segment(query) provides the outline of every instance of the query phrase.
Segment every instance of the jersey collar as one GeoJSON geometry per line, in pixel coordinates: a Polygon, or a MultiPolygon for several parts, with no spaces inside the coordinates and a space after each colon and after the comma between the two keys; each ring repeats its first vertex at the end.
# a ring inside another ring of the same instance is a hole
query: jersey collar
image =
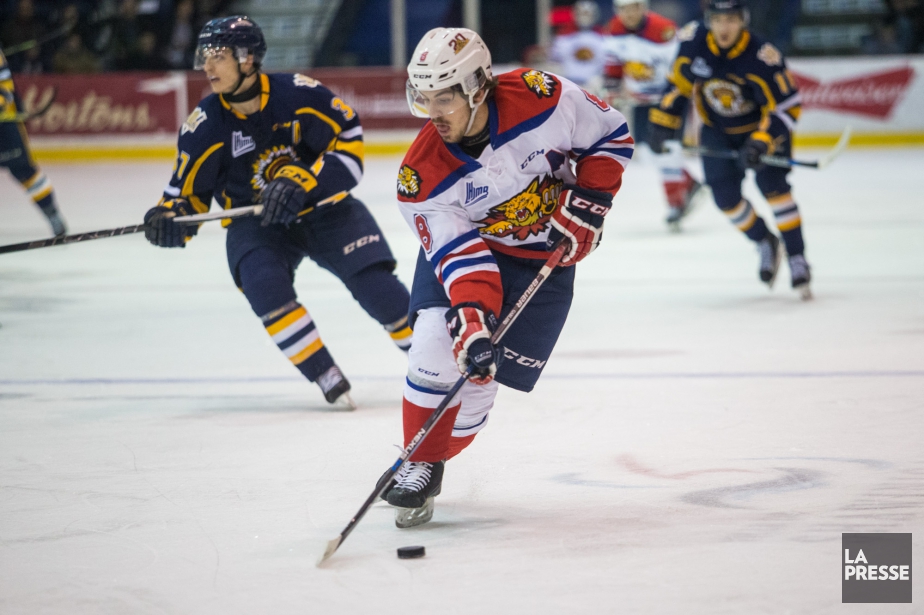
{"type": "MultiPolygon", "coordinates": [[[[259,111],[263,111],[265,108],[268,102],[270,94],[270,84],[268,76],[260,72],[259,77],[261,84],[260,104],[259,111]]],[[[247,116],[233,109],[230,104],[225,99],[223,95],[219,94],[220,101],[223,107],[231,112],[240,119],[246,119],[247,116]]]]}
{"type": "Polygon", "coordinates": [[[707,34],[706,41],[708,48],[713,55],[720,57],[724,55],[729,59],[735,59],[741,55],[750,43],[751,37],[749,30],[744,29],[737,43],[726,52],[720,49],[711,31],[707,34]]]}

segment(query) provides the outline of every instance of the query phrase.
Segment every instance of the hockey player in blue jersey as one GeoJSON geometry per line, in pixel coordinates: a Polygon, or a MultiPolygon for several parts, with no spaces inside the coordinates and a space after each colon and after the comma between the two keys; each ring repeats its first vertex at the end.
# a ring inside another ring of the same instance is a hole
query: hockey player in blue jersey
{"type": "Polygon", "coordinates": [[[771,206],[788,255],[792,287],[809,299],[810,268],[805,258],[800,214],[787,179],[789,169],[762,165],[761,156],[769,154],[790,157],[792,148],[792,133],[801,110],[798,90],[780,50],[748,31],[748,12],[743,0],[709,0],[704,26],[692,21],[678,33],[681,45],[671,78],[672,87],[650,113],[653,134],[652,147],[662,148],[665,141],[671,139],[680,125],[690,100],[694,100],[704,124],[701,133],[701,146],[714,150],[737,150],[740,155],[738,161],[712,157],[703,157],[706,181],[712,190],[717,205],[746,236],[757,244],[760,256],[759,274],[762,281],[772,286],[782,257],[780,241],[742,195],[741,186],[746,169],[754,169],[757,186],[771,206]]]}
{"type": "Polygon", "coordinates": [[[183,247],[198,228],[173,224],[172,217],[207,212],[213,199],[226,209],[264,203],[261,217],[240,217],[229,223],[226,244],[230,272],[274,342],[307,379],[318,384],[330,404],[347,397],[350,386],[320,338],[314,321],[297,299],[293,284],[296,267],[306,255],[339,278],[369,315],[379,322],[402,350],[408,350],[412,337],[407,321],[409,293],[393,273],[396,263],[381,231],[364,204],[350,194],[363,173],[363,131],[356,111],[320,83],[302,74],[264,74],[259,69],[267,48],[260,28],[246,16],[210,20],[197,38],[196,67],[205,71],[213,92],[194,110],[180,130],[176,167],[160,202],[145,214],[146,238],[161,247],[183,247]]]}
{"type": "Polygon", "coordinates": [[[59,237],[66,234],[67,227],[57,208],[53,186],[48,178],[40,169],[32,156],[24,123],[18,120],[21,110],[21,105],[16,94],[11,71],[4,55],[0,51],[0,166],[6,167],[26,191],[28,195],[39,208],[47,219],[55,236],[59,237]]]}

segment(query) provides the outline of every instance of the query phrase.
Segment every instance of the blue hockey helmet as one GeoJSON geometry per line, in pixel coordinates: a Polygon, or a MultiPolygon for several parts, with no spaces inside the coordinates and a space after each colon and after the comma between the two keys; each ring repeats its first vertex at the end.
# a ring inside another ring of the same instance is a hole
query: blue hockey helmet
{"type": "Polygon", "coordinates": [[[238,62],[244,62],[252,53],[254,65],[259,68],[268,49],[261,28],[249,17],[241,15],[212,19],[204,25],[198,37],[195,57],[194,68],[200,70],[204,67],[206,58],[217,49],[230,48],[238,62]]]}

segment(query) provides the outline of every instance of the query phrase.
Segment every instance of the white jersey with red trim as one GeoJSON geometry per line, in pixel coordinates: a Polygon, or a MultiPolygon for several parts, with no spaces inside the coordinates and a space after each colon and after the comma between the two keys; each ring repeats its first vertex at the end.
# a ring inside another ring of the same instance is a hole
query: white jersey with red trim
{"type": "Polygon", "coordinates": [[[679,49],[676,26],[673,22],[659,15],[649,12],[638,29],[629,31],[617,16],[610,25],[610,35],[607,39],[606,51],[608,76],[622,79],[623,88],[627,94],[644,103],[658,102],[668,86],[668,78],[679,49]]]}
{"type": "Polygon", "coordinates": [[[427,258],[453,304],[475,301],[498,315],[502,298],[499,271],[492,251],[537,260],[537,269],[548,256],[546,245],[551,217],[565,182],[615,194],[621,185],[621,177],[633,154],[634,143],[622,114],[567,80],[550,73],[523,68],[499,76],[499,84],[488,101],[490,142],[476,160],[463,152],[458,144],[444,144],[431,122],[423,128],[405,158],[398,177],[398,197],[402,215],[419,236],[427,258]]]}
{"type": "Polygon", "coordinates": [[[550,59],[559,65],[561,73],[564,77],[582,86],[586,86],[593,79],[603,76],[607,52],[607,37],[593,30],[585,30],[556,36],[552,44],[550,52],[550,59]]]}

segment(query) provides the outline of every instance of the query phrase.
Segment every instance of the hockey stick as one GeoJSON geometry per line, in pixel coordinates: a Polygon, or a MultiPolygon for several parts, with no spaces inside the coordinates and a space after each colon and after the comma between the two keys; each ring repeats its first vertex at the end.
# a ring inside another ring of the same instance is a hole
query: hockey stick
{"type": "MultiPolygon", "coordinates": [[[[143,224],[135,225],[106,230],[96,231],[22,243],[0,246],[0,254],[29,250],[117,236],[143,232],[147,226],[143,224]]],[[[262,205],[251,206],[202,214],[176,217],[173,222],[186,225],[199,223],[214,220],[221,220],[251,215],[259,215],[262,210],[262,205]]]]}
{"type": "MultiPolygon", "coordinates": [[[[472,367],[470,366],[467,372],[459,378],[395,462],[378,481],[373,491],[367,498],[358,511],[338,536],[327,543],[325,550],[317,562],[318,567],[334,554],[384,491],[405,462],[419,447],[446,412],[450,403],[471,375],[472,367]]],[[[494,333],[491,340],[493,345],[497,345],[561,260],[568,246],[566,240],[558,245],[536,276],[521,296],[494,333]]]]}
{"type": "MultiPolygon", "coordinates": [[[[765,155],[760,157],[760,161],[767,166],[790,168],[798,166],[818,169],[822,169],[831,164],[848,147],[852,133],[852,128],[848,126],[843,132],[834,148],[818,161],[804,161],[778,156],[765,155]]],[[[740,156],[738,152],[729,150],[716,150],[699,147],[684,147],[685,151],[701,156],[737,160],[740,156]]]]}
{"type": "Polygon", "coordinates": [[[39,109],[35,111],[18,113],[9,115],[0,115],[0,123],[15,123],[26,122],[39,117],[46,113],[55,100],[57,92],[57,88],[56,86],[52,88],[52,93],[47,102],[39,109]]]}

